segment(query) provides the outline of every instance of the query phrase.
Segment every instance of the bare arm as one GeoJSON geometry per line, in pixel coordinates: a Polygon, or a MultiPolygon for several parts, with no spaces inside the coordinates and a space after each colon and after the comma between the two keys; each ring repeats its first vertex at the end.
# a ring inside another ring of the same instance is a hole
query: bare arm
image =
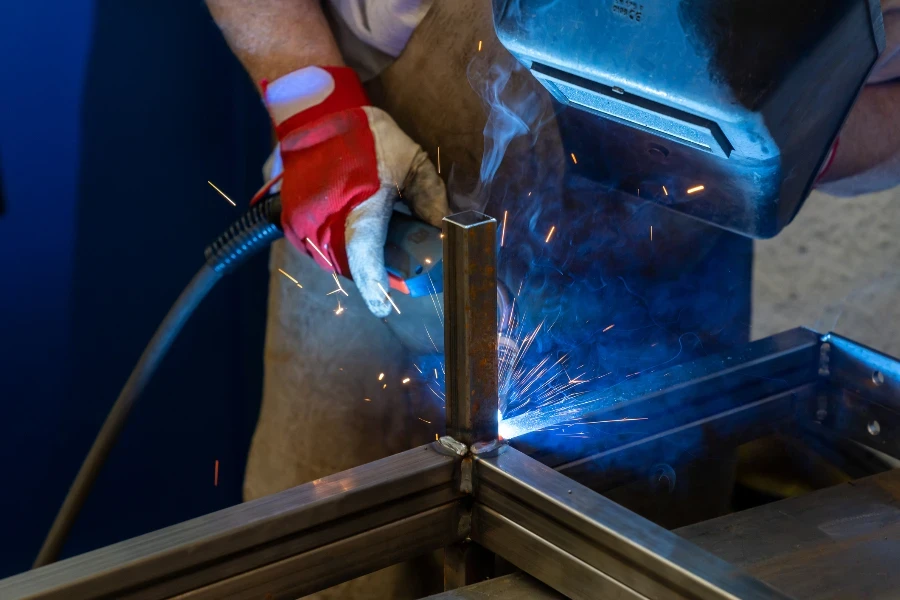
{"type": "Polygon", "coordinates": [[[840,142],[832,164],[825,174],[819,186],[826,193],[843,196],[849,196],[888,189],[900,184],[900,78],[900,0],[882,0],[887,41],[885,51],[875,67],[869,84],[865,87],[853,108],[840,134],[840,142]]]}
{"type": "Polygon", "coordinates": [[[206,0],[209,11],[222,32],[228,44],[258,86],[262,80],[273,81],[282,76],[307,66],[343,66],[344,63],[321,7],[319,0],[206,0]]]}

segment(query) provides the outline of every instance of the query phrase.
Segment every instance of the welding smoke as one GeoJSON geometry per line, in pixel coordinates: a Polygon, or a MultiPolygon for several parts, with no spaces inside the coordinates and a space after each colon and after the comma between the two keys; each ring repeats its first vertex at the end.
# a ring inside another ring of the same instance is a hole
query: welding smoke
{"type": "Polygon", "coordinates": [[[552,120],[552,109],[548,111],[549,102],[540,96],[547,93],[534,86],[534,80],[519,62],[507,52],[495,56],[478,53],[467,66],[467,77],[469,84],[482,101],[486,115],[486,122],[483,130],[484,146],[478,181],[475,189],[471,193],[457,195],[455,199],[461,210],[485,210],[490,200],[490,188],[513,139],[525,136],[523,149],[533,148],[543,127],[552,120]]]}

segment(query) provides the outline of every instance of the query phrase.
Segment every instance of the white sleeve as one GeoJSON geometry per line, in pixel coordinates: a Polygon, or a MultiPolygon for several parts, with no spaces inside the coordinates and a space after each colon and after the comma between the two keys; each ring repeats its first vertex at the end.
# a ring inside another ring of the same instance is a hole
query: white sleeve
{"type": "Polygon", "coordinates": [[[870,76],[869,83],[881,83],[900,79],[900,0],[882,0],[882,8],[886,38],[886,48],[876,63],[870,76]]]}
{"type": "Polygon", "coordinates": [[[392,57],[396,58],[401,53],[413,32],[425,15],[431,4],[431,0],[329,0],[334,11],[360,41],[392,57]]]}

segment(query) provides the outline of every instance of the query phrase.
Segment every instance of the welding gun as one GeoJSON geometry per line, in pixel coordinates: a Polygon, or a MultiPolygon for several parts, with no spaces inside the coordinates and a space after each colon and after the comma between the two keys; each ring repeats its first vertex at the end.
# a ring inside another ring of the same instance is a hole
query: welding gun
{"type": "MultiPolygon", "coordinates": [[[[35,568],[54,562],[104,462],[124,425],[132,407],[149,381],[177,335],[196,307],[220,278],[281,237],[281,198],[273,194],[255,204],[213,243],[205,249],[206,263],[194,277],[169,311],[145,349],[100,430],[70,489],[35,562],[35,568]]],[[[388,272],[391,288],[414,298],[442,292],[443,283],[442,256],[442,240],[438,229],[396,209],[389,224],[385,250],[385,265],[388,272]]]]}

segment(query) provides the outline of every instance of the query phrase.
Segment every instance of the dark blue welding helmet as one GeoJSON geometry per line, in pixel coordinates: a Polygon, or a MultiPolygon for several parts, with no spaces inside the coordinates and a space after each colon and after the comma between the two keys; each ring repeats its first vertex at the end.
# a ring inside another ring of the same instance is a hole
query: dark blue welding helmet
{"type": "Polygon", "coordinates": [[[750,237],[771,238],[793,219],[811,189],[841,127],[885,43],[879,0],[493,0],[495,30],[500,40],[564,106],[559,121],[566,150],[575,155],[571,169],[611,191],[649,199],[706,222],[750,237]]]}

